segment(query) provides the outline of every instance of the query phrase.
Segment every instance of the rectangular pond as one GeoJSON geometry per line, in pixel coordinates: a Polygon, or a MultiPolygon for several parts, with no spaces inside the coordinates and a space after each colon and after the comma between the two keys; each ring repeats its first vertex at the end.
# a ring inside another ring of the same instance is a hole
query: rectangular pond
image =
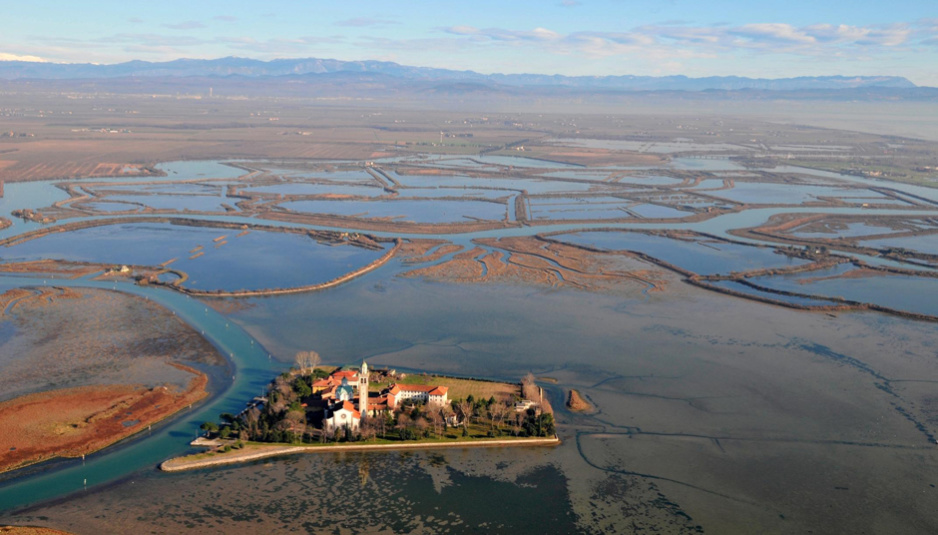
{"type": "Polygon", "coordinates": [[[726,274],[735,271],[739,272],[767,268],[780,268],[804,265],[807,261],[800,259],[795,259],[776,253],[770,248],[761,248],[702,238],[690,241],[632,232],[618,232],[598,231],[559,235],[552,238],[570,243],[583,245],[606,250],[627,250],[638,251],[701,275],[718,274],[726,274]]]}
{"type": "Polygon", "coordinates": [[[300,182],[292,182],[260,186],[246,187],[238,190],[244,194],[261,193],[284,195],[326,195],[330,194],[374,197],[388,194],[372,179],[370,182],[353,185],[337,183],[333,184],[316,184],[300,182]]]}
{"type": "Polygon", "coordinates": [[[877,248],[898,247],[913,250],[927,254],[938,255],[938,234],[927,234],[927,235],[903,237],[904,238],[887,238],[865,241],[860,242],[860,245],[877,248]]]}
{"type": "Polygon", "coordinates": [[[431,201],[409,200],[390,200],[372,201],[350,200],[308,200],[281,203],[280,206],[289,210],[306,213],[351,216],[368,219],[383,218],[420,223],[434,223],[463,222],[476,219],[501,221],[506,217],[507,209],[505,204],[478,200],[435,200],[431,201]]]}
{"type": "Polygon", "coordinates": [[[938,316],[938,299],[934,299],[938,292],[938,278],[922,277],[887,274],[870,276],[850,277],[849,273],[856,270],[850,264],[829,270],[807,273],[754,278],[751,282],[770,288],[811,295],[839,297],[853,301],[876,304],[898,310],[938,316]],[[828,278],[847,273],[847,277],[828,278]]]}

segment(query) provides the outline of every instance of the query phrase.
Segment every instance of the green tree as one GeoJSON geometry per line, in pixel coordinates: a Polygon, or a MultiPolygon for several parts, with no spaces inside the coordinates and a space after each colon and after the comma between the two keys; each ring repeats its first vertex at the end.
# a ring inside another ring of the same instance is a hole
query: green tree
{"type": "Polygon", "coordinates": [[[310,385],[304,377],[297,377],[293,385],[293,389],[297,394],[301,398],[306,398],[312,395],[312,390],[310,385]]]}
{"type": "Polygon", "coordinates": [[[217,424],[213,422],[204,422],[200,427],[202,430],[210,433],[214,433],[218,432],[219,428],[217,424]]]}

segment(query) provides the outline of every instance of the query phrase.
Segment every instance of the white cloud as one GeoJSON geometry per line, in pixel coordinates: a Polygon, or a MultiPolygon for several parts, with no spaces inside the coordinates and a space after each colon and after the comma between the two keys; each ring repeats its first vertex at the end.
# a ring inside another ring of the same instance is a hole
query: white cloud
{"type": "Polygon", "coordinates": [[[37,62],[47,62],[48,60],[37,56],[31,55],[20,55],[0,52],[0,61],[14,61],[37,62]]]}
{"type": "Polygon", "coordinates": [[[921,21],[917,30],[909,24],[862,26],[818,24],[801,27],[783,23],[753,23],[735,26],[695,26],[686,24],[643,26],[619,32],[580,31],[563,34],[541,27],[530,30],[517,30],[501,28],[478,28],[471,26],[452,26],[441,30],[455,37],[480,43],[520,45],[537,43],[544,51],[565,54],[581,53],[593,57],[636,54],[678,58],[703,57],[732,53],[791,54],[809,56],[867,56],[888,53],[897,48],[918,43],[931,43],[938,31],[921,21]]]}

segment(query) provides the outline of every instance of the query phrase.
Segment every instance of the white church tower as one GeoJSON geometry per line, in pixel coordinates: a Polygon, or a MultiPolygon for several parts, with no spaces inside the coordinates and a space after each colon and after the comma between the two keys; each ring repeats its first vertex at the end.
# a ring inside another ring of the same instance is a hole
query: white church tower
{"type": "Polygon", "coordinates": [[[367,418],[368,412],[368,391],[369,387],[368,368],[367,363],[363,361],[359,376],[359,412],[362,419],[367,418]]]}

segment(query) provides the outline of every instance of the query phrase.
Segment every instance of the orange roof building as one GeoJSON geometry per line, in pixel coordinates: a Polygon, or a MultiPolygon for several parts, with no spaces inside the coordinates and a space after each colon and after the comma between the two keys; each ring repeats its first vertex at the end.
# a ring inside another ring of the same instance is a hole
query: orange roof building
{"type": "Polygon", "coordinates": [[[444,386],[425,385],[395,384],[390,387],[387,396],[387,405],[392,410],[397,410],[402,402],[406,400],[411,400],[417,402],[423,402],[431,405],[440,406],[445,406],[448,402],[448,387],[444,386]]]}
{"type": "Polygon", "coordinates": [[[359,431],[361,420],[361,415],[359,411],[355,410],[354,404],[350,401],[344,401],[336,405],[329,411],[329,415],[323,419],[323,427],[325,432],[335,432],[341,429],[346,428],[353,432],[359,431]]]}

